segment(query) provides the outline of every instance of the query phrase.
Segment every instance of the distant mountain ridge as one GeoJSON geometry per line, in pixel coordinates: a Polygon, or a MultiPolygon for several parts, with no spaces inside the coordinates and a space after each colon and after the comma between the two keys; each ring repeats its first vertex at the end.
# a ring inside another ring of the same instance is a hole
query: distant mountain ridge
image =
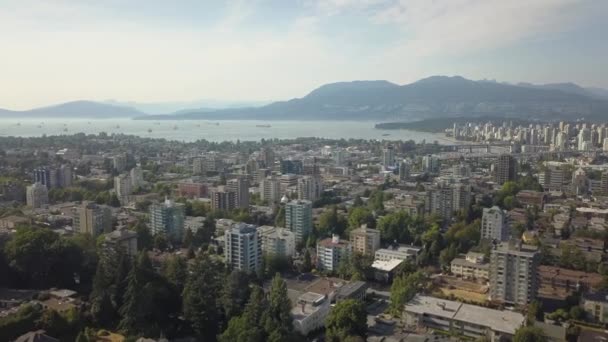
{"type": "MultiPolygon", "coordinates": [[[[116,101],[97,102],[91,101],[76,101],[24,111],[0,110],[0,118],[81,118],[85,119],[108,118],[129,118],[155,120],[220,120],[224,119],[277,120],[361,120],[384,121],[409,121],[443,117],[533,117],[539,119],[574,119],[579,118],[608,120],[608,90],[597,88],[584,88],[572,83],[561,83],[538,85],[527,83],[510,84],[487,80],[475,81],[458,76],[432,76],[410,84],[398,85],[384,80],[341,82],[322,85],[301,98],[275,102],[266,105],[219,109],[213,108],[183,109],[160,115],[153,115],[116,101]]],[[[125,102],[137,105],[141,108],[144,104],[125,102]]],[[[170,107],[178,103],[168,103],[170,107]]]]}
{"type": "Polygon", "coordinates": [[[94,119],[127,118],[140,117],[147,114],[129,107],[106,104],[98,102],[81,100],[83,101],[73,101],[51,106],[37,108],[29,110],[19,111],[0,109],[0,118],[73,118],[94,119]]]}
{"type": "Polygon", "coordinates": [[[357,81],[326,84],[312,91],[304,97],[283,101],[275,102],[265,106],[254,108],[227,109],[214,111],[185,111],[176,115],[149,116],[142,119],[213,119],[304,120],[342,120],[407,121],[437,117],[479,116],[556,118],[560,117],[571,118],[586,117],[608,118],[608,100],[592,94],[581,87],[570,83],[545,85],[520,84],[516,85],[487,81],[472,81],[459,76],[433,76],[410,84],[399,85],[384,81],[357,81]]]}

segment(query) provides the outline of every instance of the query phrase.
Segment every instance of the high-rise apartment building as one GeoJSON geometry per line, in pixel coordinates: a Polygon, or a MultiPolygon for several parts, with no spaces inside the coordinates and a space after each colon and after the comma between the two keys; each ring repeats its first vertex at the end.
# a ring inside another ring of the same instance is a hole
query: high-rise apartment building
{"type": "Polygon", "coordinates": [[[114,188],[116,195],[120,201],[123,205],[129,202],[129,197],[132,193],[132,182],[129,174],[125,173],[126,174],[121,174],[115,177],[114,178],[114,188]]]}
{"type": "Polygon", "coordinates": [[[40,183],[34,183],[26,188],[26,204],[32,208],[40,208],[45,206],[49,204],[48,190],[46,186],[40,183]]]}
{"type": "Polygon", "coordinates": [[[81,233],[87,233],[94,237],[101,235],[99,234],[110,233],[112,230],[112,213],[110,207],[104,205],[100,205],[89,201],[85,201],[80,205],[73,208],[73,225],[75,230],[81,233]]]}
{"type": "Polygon", "coordinates": [[[285,206],[285,224],[287,229],[294,232],[296,243],[303,241],[312,231],[312,202],[305,200],[296,200],[288,202],[285,206]]]}
{"type": "Polygon", "coordinates": [[[350,232],[350,243],[352,247],[353,252],[365,255],[373,256],[380,247],[380,231],[376,229],[367,228],[364,224],[362,227],[355,229],[350,232]]]}
{"type": "Polygon", "coordinates": [[[274,166],[275,158],[275,154],[271,147],[264,147],[260,152],[260,159],[264,165],[265,169],[266,168],[272,169],[274,166]]]}
{"type": "Polygon", "coordinates": [[[545,191],[560,191],[564,189],[564,185],[566,180],[565,173],[564,163],[556,162],[545,162],[545,168],[539,172],[539,183],[545,191]]]}
{"type": "Polygon", "coordinates": [[[508,154],[504,154],[499,156],[496,166],[496,182],[501,185],[508,181],[512,181],[516,179],[516,161],[514,157],[508,154]]]}
{"type": "Polygon", "coordinates": [[[125,171],[127,167],[127,154],[125,153],[120,153],[120,154],[113,156],[112,161],[113,165],[113,169],[120,173],[125,171]]]}
{"type": "Polygon", "coordinates": [[[435,173],[439,172],[439,160],[437,156],[431,155],[427,155],[422,158],[422,165],[423,171],[430,173],[435,173]]]}
{"type": "Polygon", "coordinates": [[[385,169],[390,167],[394,167],[395,165],[395,151],[393,146],[391,145],[388,146],[382,150],[382,165],[383,165],[385,169]]]}
{"type": "Polygon", "coordinates": [[[481,238],[490,240],[507,241],[509,238],[510,231],[509,230],[508,220],[506,211],[502,210],[497,206],[490,208],[484,208],[483,213],[481,225],[481,238]]]}
{"type": "Polygon", "coordinates": [[[47,189],[56,188],[68,187],[72,185],[73,181],[73,174],[71,166],[67,165],[62,165],[58,168],[50,167],[43,167],[35,169],[33,173],[34,175],[34,183],[40,183],[46,186],[47,189]]]}
{"type": "Polygon", "coordinates": [[[580,130],[578,135],[577,138],[577,142],[578,150],[586,150],[589,148],[587,147],[591,145],[591,131],[590,129],[585,127],[580,130]]]}
{"type": "Polygon", "coordinates": [[[238,176],[237,178],[233,179],[227,181],[226,188],[227,190],[235,193],[235,204],[236,208],[245,209],[249,209],[249,182],[247,178],[243,176],[238,176]]]}
{"type": "Polygon", "coordinates": [[[315,175],[316,176],[304,176],[298,180],[297,189],[299,199],[304,200],[314,201],[320,198],[323,191],[323,185],[322,181],[320,177],[315,175]]]}
{"type": "Polygon", "coordinates": [[[222,210],[226,211],[236,209],[236,193],[227,189],[223,185],[218,187],[210,190],[211,206],[213,210],[222,210]]]}
{"type": "Polygon", "coordinates": [[[436,214],[445,220],[449,220],[457,210],[468,208],[471,201],[471,186],[467,184],[447,184],[439,183],[433,188],[428,189],[426,193],[426,210],[432,214],[436,214]]]}
{"type": "Polygon", "coordinates": [[[336,166],[343,166],[345,165],[346,157],[346,152],[345,150],[340,148],[341,149],[336,149],[333,153],[333,159],[336,166]]]}
{"type": "Polygon", "coordinates": [[[405,181],[409,179],[410,175],[410,165],[404,160],[402,160],[399,164],[399,180],[401,181],[405,181]]]}
{"type": "Polygon", "coordinates": [[[303,172],[303,164],[301,160],[281,160],[280,164],[280,168],[281,174],[302,174],[303,172]]]}
{"type": "Polygon", "coordinates": [[[258,235],[257,226],[243,223],[237,223],[225,231],[225,246],[224,251],[226,263],[230,268],[250,273],[260,271],[262,264],[262,242],[258,235]]]}
{"type": "Polygon", "coordinates": [[[281,187],[280,180],[275,177],[267,177],[261,181],[259,186],[260,196],[261,199],[268,202],[270,204],[279,202],[281,198],[281,187]]]}
{"type": "Polygon", "coordinates": [[[167,198],[163,203],[155,203],[150,206],[150,229],[153,235],[161,234],[173,241],[181,241],[184,230],[185,207],[182,203],[177,203],[167,198]]]}
{"type": "Polygon", "coordinates": [[[538,277],[537,272],[540,259],[540,254],[535,246],[522,245],[520,241],[508,243],[504,242],[494,246],[491,252],[490,265],[490,296],[492,301],[502,302],[507,304],[526,305],[535,298],[538,288],[538,277]]]}
{"type": "Polygon", "coordinates": [[[140,166],[136,166],[130,170],[130,175],[131,187],[132,189],[136,189],[140,187],[144,184],[143,170],[140,166]]]}
{"type": "Polygon", "coordinates": [[[204,158],[200,157],[194,157],[192,161],[192,170],[194,175],[204,175],[205,173],[205,167],[204,158]]]}

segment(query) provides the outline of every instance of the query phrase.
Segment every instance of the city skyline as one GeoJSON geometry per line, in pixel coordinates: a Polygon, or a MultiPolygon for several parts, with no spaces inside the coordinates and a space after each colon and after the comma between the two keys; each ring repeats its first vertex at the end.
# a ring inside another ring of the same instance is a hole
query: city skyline
{"type": "Polygon", "coordinates": [[[104,3],[59,1],[52,4],[36,1],[0,4],[0,28],[12,34],[5,36],[6,50],[0,71],[11,88],[0,96],[0,107],[19,110],[81,99],[101,101],[109,99],[143,102],[190,101],[205,99],[228,101],[271,101],[300,97],[322,84],[340,81],[385,79],[402,85],[432,75],[460,75],[472,79],[495,79],[511,83],[524,82],[538,83],[573,82],[585,86],[608,87],[601,57],[608,55],[601,36],[607,27],[602,19],[608,11],[608,3],[593,0],[581,1],[492,2],[463,0],[446,2],[369,0],[363,1],[325,1],[271,2],[229,2],[222,4],[186,1],[175,3],[108,2],[104,3]]]}

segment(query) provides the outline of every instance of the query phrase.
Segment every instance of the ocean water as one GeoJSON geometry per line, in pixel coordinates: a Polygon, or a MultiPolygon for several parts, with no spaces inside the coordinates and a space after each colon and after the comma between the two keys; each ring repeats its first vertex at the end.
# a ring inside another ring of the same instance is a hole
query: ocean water
{"type": "Polygon", "coordinates": [[[156,121],[121,119],[91,120],[82,119],[0,119],[0,136],[11,136],[30,137],[46,135],[67,135],[79,133],[94,134],[105,132],[109,134],[117,133],[189,142],[204,139],[211,141],[255,141],[275,138],[284,139],[302,137],[317,137],[339,139],[359,138],[363,139],[412,140],[418,142],[424,140],[428,143],[436,141],[440,144],[454,144],[442,134],[427,133],[404,130],[380,130],[374,128],[374,122],[350,121],[263,121],[241,120],[209,121],[205,120],[179,121],[168,120],[156,121]]]}

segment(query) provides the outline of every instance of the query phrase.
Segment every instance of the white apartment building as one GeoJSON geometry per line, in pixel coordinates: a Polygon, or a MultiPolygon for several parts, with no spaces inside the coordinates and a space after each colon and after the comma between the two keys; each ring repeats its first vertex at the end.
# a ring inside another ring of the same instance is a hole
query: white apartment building
{"type": "Polygon", "coordinates": [[[385,248],[379,249],[375,252],[374,257],[374,261],[387,261],[395,259],[402,260],[415,259],[422,249],[422,248],[414,246],[400,246],[396,248],[385,248]]]}
{"type": "Polygon", "coordinates": [[[506,211],[502,210],[497,206],[493,206],[492,208],[484,208],[483,213],[481,225],[481,237],[484,239],[501,241],[505,241],[509,239],[510,234],[508,220],[506,211]]]}
{"type": "Polygon", "coordinates": [[[318,269],[323,270],[333,271],[337,269],[342,258],[343,257],[350,254],[352,250],[351,244],[345,240],[341,240],[339,236],[334,234],[333,237],[322,240],[317,243],[317,265],[318,269]]]}
{"type": "Polygon", "coordinates": [[[49,204],[48,191],[47,187],[40,183],[34,183],[26,188],[26,201],[27,205],[34,209],[43,207],[49,204]]]}
{"type": "Polygon", "coordinates": [[[298,299],[297,304],[291,309],[291,315],[293,318],[293,326],[295,331],[305,336],[310,332],[324,327],[326,318],[330,311],[330,301],[326,296],[316,293],[308,292],[301,295],[298,299]]]}
{"type": "Polygon", "coordinates": [[[469,252],[465,257],[458,257],[453,259],[450,266],[450,270],[452,274],[465,278],[482,279],[489,279],[489,265],[484,259],[484,255],[480,253],[469,252]]]}
{"type": "Polygon", "coordinates": [[[265,201],[266,201],[270,204],[277,203],[281,200],[281,187],[280,180],[274,177],[269,177],[260,181],[259,189],[260,193],[260,198],[265,201]]]}
{"type": "Polygon", "coordinates": [[[260,226],[257,231],[262,242],[262,251],[267,254],[282,256],[287,257],[292,257],[295,253],[295,234],[287,229],[271,226],[260,226]]]}
{"type": "Polygon", "coordinates": [[[225,251],[224,249],[226,263],[229,267],[246,272],[256,272],[260,270],[262,265],[262,245],[258,235],[257,226],[243,223],[236,223],[229,229],[225,231],[225,251]]]}

